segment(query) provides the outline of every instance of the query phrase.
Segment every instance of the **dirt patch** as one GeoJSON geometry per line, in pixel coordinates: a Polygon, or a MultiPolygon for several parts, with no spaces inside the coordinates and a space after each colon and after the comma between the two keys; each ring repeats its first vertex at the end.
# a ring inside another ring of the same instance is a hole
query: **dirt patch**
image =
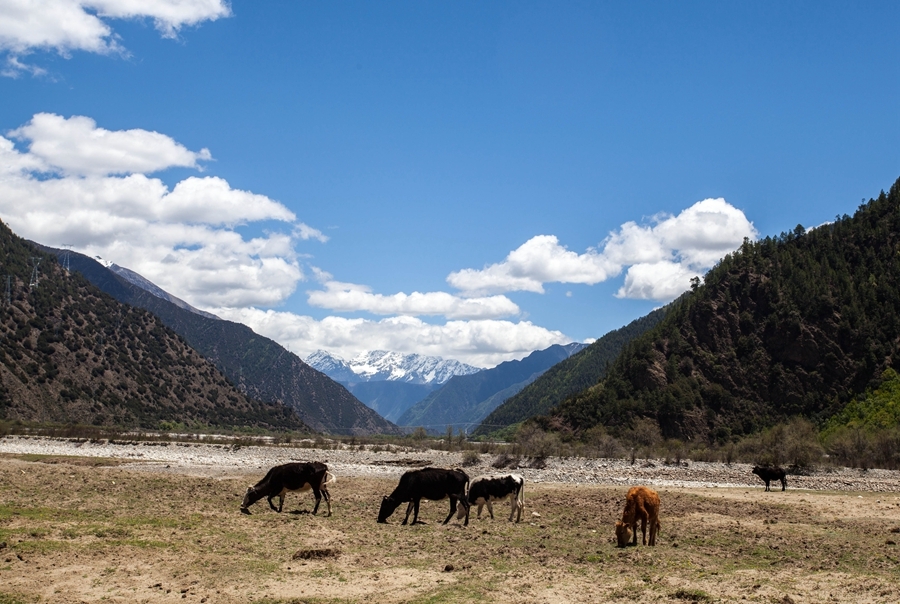
{"type": "Polygon", "coordinates": [[[303,549],[296,551],[292,557],[293,560],[308,560],[315,559],[336,558],[340,556],[340,550],[334,549],[303,549]]]}

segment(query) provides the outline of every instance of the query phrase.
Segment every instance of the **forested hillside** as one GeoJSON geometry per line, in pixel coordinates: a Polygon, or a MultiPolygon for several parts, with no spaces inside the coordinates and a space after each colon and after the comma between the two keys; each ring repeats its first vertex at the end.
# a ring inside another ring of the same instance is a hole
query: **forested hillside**
{"type": "Polygon", "coordinates": [[[545,414],[562,400],[595,384],[605,376],[608,368],[622,350],[625,344],[654,326],[664,317],[669,307],[667,306],[638,319],[619,329],[611,331],[584,349],[554,365],[525,388],[508,398],[488,415],[473,434],[486,435],[535,416],[545,414]]]}
{"type": "Polygon", "coordinates": [[[0,222],[0,401],[0,418],[36,422],[73,423],[157,429],[168,423],[200,427],[260,427],[270,429],[308,430],[295,413],[282,405],[261,403],[242,394],[213,366],[147,311],[124,305],[99,290],[77,273],[65,271],[54,258],[16,236],[0,222]]]}
{"type": "MultiPolygon", "coordinates": [[[[400,430],[354,397],[347,389],[311,367],[273,340],[257,334],[245,325],[206,316],[193,312],[136,285],[92,259],[80,254],[68,253],[68,261],[73,272],[80,272],[90,281],[118,300],[150,311],[220,370],[242,391],[253,398],[293,409],[300,418],[313,429],[321,432],[343,434],[399,434],[400,430]]],[[[61,257],[67,252],[44,247],[61,257]]]]}
{"type": "Polygon", "coordinates": [[[629,427],[638,417],[657,421],[664,436],[719,441],[750,433],[797,415],[820,423],[841,410],[850,399],[880,381],[883,371],[900,367],[900,180],[888,192],[862,205],[853,217],[837,217],[834,222],[805,232],[801,227],[777,237],[744,243],[736,252],[725,257],[689,295],[679,300],[661,324],[626,346],[603,382],[563,401],[545,423],[578,431],[603,423],[615,434],[629,427]]]}

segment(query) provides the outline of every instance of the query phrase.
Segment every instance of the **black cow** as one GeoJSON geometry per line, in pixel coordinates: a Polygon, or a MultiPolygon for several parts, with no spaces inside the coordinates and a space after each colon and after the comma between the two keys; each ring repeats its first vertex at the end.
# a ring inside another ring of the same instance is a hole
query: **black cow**
{"type": "Polygon", "coordinates": [[[755,466],[752,471],[752,473],[757,475],[766,483],[765,491],[770,491],[770,481],[776,480],[780,480],[782,487],[782,491],[784,491],[786,487],[786,474],[785,470],[779,467],[763,467],[755,466]]]}
{"type": "Polygon", "coordinates": [[[398,485],[390,495],[383,498],[378,517],[378,523],[386,523],[387,519],[402,502],[409,502],[404,520],[401,525],[406,525],[409,519],[410,513],[414,511],[413,526],[418,522],[419,505],[422,498],[437,501],[450,497],[450,512],[442,524],[446,524],[457,510],[457,503],[465,509],[465,525],[468,525],[468,516],[469,506],[466,500],[466,490],[469,480],[468,474],[459,469],[428,468],[409,471],[403,474],[398,485]]]}
{"type": "MultiPolygon", "coordinates": [[[[513,517],[517,512],[516,522],[520,522],[524,504],[524,478],[518,474],[492,475],[480,476],[472,480],[469,487],[467,500],[470,506],[478,505],[477,516],[479,520],[484,505],[488,508],[491,519],[494,518],[492,506],[492,502],[499,501],[509,498],[511,503],[511,510],[509,521],[513,521],[513,517]]],[[[458,517],[462,516],[461,509],[458,517]]]]}
{"type": "Polygon", "coordinates": [[[292,462],[271,468],[263,479],[253,486],[249,487],[244,497],[241,507],[241,513],[250,514],[248,507],[265,496],[272,510],[281,513],[285,496],[288,491],[297,491],[304,492],[312,489],[316,502],[312,513],[316,514],[323,496],[328,509],[327,515],[331,516],[330,495],[327,489],[327,484],[335,481],[334,475],[329,472],[325,464],[318,462],[292,462]],[[275,507],[272,500],[275,496],[279,497],[279,507],[275,507]]]}

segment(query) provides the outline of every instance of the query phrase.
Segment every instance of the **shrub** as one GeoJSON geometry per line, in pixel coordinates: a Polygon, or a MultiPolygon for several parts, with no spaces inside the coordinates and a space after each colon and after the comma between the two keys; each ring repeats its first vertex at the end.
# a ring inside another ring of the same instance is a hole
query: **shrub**
{"type": "Polygon", "coordinates": [[[480,462],[480,455],[477,451],[473,450],[465,450],[462,456],[462,464],[464,467],[468,467],[476,465],[480,462]]]}

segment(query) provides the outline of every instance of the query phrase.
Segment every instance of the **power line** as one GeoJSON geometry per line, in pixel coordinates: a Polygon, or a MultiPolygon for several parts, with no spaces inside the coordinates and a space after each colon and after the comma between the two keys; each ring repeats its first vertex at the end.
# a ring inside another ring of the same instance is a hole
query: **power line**
{"type": "Polygon", "coordinates": [[[65,249],[63,253],[62,263],[64,269],[67,273],[70,272],[70,255],[73,244],[62,244],[65,249]]]}
{"type": "Polygon", "coordinates": [[[40,257],[31,257],[33,268],[29,285],[29,288],[32,289],[38,285],[39,277],[39,272],[38,268],[41,262],[42,258],[40,257]]]}

